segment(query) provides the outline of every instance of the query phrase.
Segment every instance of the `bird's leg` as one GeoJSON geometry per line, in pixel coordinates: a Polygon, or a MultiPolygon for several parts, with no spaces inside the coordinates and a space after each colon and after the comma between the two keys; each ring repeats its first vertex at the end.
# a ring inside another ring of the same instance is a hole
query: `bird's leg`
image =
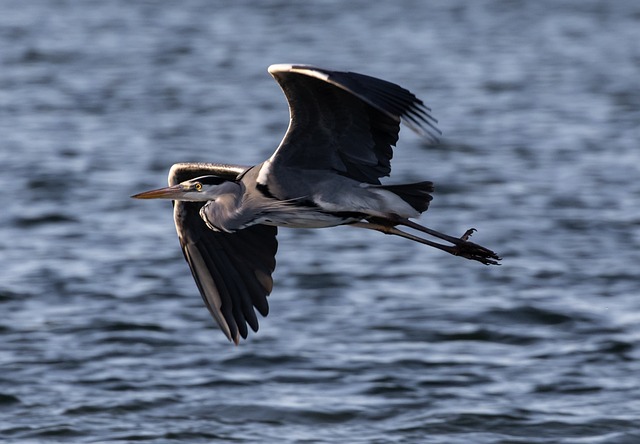
{"type": "Polygon", "coordinates": [[[403,225],[416,230],[444,240],[455,245],[456,252],[451,254],[459,255],[468,259],[476,260],[488,265],[491,264],[498,265],[501,258],[494,252],[468,240],[476,230],[475,228],[468,229],[460,238],[453,237],[421,225],[407,219],[399,218],[393,221],[399,225],[403,225]]]}
{"type": "Polygon", "coordinates": [[[451,254],[455,255],[455,247],[442,244],[418,237],[400,230],[391,225],[375,223],[376,222],[357,222],[348,225],[350,226],[374,230],[384,233],[384,234],[395,235],[430,246],[441,250],[451,254]]]}
{"type": "Polygon", "coordinates": [[[444,234],[406,219],[399,218],[395,220],[373,219],[367,222],[358,222],[350,225],[362,228],[371,229],[388,234],[395,235],[433,247],[453,255],[464,257],[471,260],[475,260],[487,265],[498,265],[500,258],[496,253],[486,248],[472,242],[467,241],[475,229],[470,229],[465,232],[462,237],[458,238],[444,234]],[[402,231],[395,227],[395,225],[403,225],[416,230],[444,240],[454,245],[452,246],[446,245],[431,241],[402,231]]]}

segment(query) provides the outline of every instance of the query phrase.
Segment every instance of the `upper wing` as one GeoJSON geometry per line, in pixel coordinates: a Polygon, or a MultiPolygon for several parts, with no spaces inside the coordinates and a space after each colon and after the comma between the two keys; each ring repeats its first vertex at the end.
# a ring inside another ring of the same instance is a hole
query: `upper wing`
{"type": "Polygon", "coordinates": [[[429,109],[409,91],[393,83],[357,73],[332,71],[305,65],[271,65],[268,71],[280,85],[288,101],[290,113],[290,122],[288,130],[280,145],[270,160],[269,168],[276,169],[280,166],[308,169],[328,169],[362,182],[379,184],[379,178],[389,174],[392,148],[397,143],[401,116],[417,132],[437,142],[439,131],[434,125],[436,121],[429,113],[429,109]]]}
{"type": "Polygon", "coordinates": [[[251,167],[247,166],[212,163],[186,162],[175,164],[171,167],[168,178],[169,185],[172,186],[187,180],[206,175],[215,175],[230,180],[234,180],[241,174],[247,171],[251,167]]]}
{"type": "MultiPolygon", "coordinates": [[[[263,316],[268,315],[268,304],[266,298],[271,291],[273,282],[271,276],[276,264],[275,255],[277,250],[276,227],[261,225],[256,225],[232,234],[211,231],[199,215],[199,210],[206,202],[184,202],[174,201],[174,220],[183,252],[205,304],[225,335],[237,344],[240,336],[247,338],[247,323],[254,331],[258,331],[258,323],[254,308],[263,316]]],[[[175,164],[170,171],[169,184],[173,185],[182,181],[208,174],[214,174],[233,179],[239,174],[245,171],[248,167],[213,164],[189,164],[175,164]]]]}

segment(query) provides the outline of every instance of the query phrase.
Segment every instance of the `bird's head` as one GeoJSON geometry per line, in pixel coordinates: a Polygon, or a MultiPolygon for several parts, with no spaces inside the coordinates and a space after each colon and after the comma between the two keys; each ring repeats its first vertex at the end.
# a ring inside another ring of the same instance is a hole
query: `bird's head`
{"type": "Polygon", "coordinates": [[[143,199],[167,199],[183,201],[211,201],[216,199],[221,193],[222,189],[221,185],[232,182],[226,179],[212,175],[208,175],[188,180],[172,186],[148,191],[133,195],[132,198],[143,199]]]}

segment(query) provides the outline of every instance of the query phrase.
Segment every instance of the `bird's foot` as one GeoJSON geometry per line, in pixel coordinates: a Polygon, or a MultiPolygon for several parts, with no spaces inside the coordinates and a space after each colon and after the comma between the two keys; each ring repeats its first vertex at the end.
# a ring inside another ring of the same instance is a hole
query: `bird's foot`
{"type": "Polygon", "coordinates": [[[459,241],[454,243],[456,245],[452,249],[452,254],[472,260],[478,261],[486,265],[500,265],[501,258],[494,252],[480,245],[473,243],[468,240],[475,231],[477,231],[474,227],[468,230],[461,236],[459,241]]]}

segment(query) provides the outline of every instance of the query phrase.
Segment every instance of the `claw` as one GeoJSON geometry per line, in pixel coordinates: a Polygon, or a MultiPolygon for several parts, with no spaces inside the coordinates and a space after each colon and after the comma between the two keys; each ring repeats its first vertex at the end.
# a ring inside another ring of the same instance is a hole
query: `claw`
{"type": "Polygon", "coordinates": [[[461,236],[461,240],[466,241],[471,237],[473,233],[477,231],[475,228],[470,228],[461,236]]]}
{"type": "MultiPolygon", "coordinates": [[[[463,239],[464,241],[454,247],[455,255],[461,256],[471,260],[475,260],[487,265],[500,265],[501,258],[494,252],[486,248],[472,242],[467,241],[463,239]]],[[[468,232],[464,235],[471,234],[471,233],[468,232]]]]}

